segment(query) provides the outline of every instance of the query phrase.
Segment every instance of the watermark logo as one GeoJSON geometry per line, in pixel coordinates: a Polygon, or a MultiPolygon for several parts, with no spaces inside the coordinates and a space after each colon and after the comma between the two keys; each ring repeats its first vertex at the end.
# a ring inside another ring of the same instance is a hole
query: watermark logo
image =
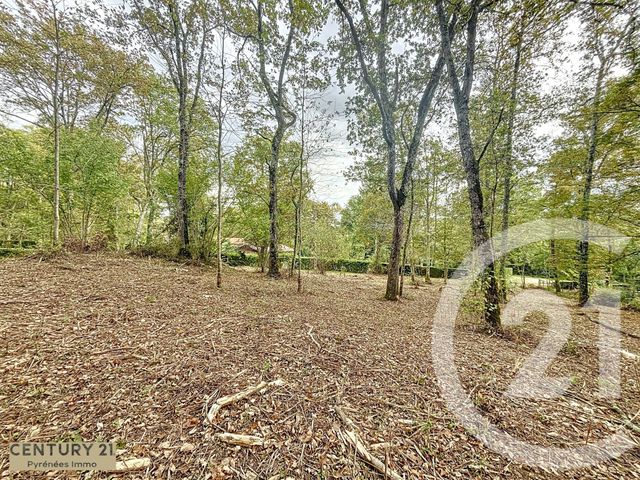
{"type": "MultiPolygon", "coordinates": [[[[597,224],[571,219],[551,219],[526,223],[509,229],[504,242],[498,237],[475,249],[456,271],[453,280],[443,288],[437,309],[432,334],[432,351],[434,368],[443,397],[449,409],[463,426],[493,451],[521,464],[560,471],[591,466],[618,457],[636,445],[623,430],[595,442],[566,448],[540,446],[515,437],[492,424],[476,407],[461,383],[455,366],[454,329],[457,316],[463,298],[488,265],[513,250],[537,242],[549,240],[587,240],[591,243],[609,249],[614,253],[621,253],[629,239],[615,230],[597,224]]],[[[503,325],[519,325],[530,312],[542,312],[550,321],[548,330],[536,349],[526,360],[504,394],[510,398],[551,399],[562,396],[569,387],[570,379],[563,377],[550,377],[545,372],[567,341],[571,332],[571,313],[564,299],[546,291],[527,288],[510,300],[503,310],[501,317],[503,325]]],[[[618,398],[620,393],[620,295],[618,291],[606,289],[596,293],[584,308],[596,319],[599,326],[599,397],[604,398],[618,398]]]]}

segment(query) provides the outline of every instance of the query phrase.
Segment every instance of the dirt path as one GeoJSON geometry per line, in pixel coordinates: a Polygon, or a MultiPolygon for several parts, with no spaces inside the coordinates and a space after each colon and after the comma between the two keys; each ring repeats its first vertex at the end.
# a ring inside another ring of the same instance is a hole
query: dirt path
{"type": "MultiPolygon", "coordinates": [[[[492,452],[461,427],[442,402],[430,359],[431,323],[441,284],[407,290],[407,298],[396,304],[382,300],[384,278],[364,275],[306,275],[306,293],[297,296],[294,282],[269,280],[256,273],[229,269],[222,292],[217,290],[212,269],[130,257],[84,255],[58,257],[50,260],[18,259],[0,261],[0,438],[2,442],[74,439],[116,441],[123,457],[150,457],[151,468],[136,475],[142,478],[383,478],[354,454],[337,433],[345,429],[333,407],[341,405],[374,455],[407,478],[640,478],[640,451],[637,447],[617,460],[589,469],[560,474],[519,466],[492,452]],[[275,378],[286,384],[222,408],[212,425],[203,424],[207,407],[217,398],[275,378]],[[224,431],[266,438],[265,447],[236,447],[220,442],[214,434],[224,431]]],[[[632,417],[640,410],[640,364],[623,358],[623,396],[614,404],[595,397],[598,367],[597,326],[576,315],[572,336],[549,372],[572,376],[571,394],[552,401],[511,400],[501,394],[544,333],[545,320],[535,319],[501,337],[489,336],[468,319],[460,324],[456,334],[457,368],[464,385],[481,411],[506,432],[541,445],[568,446],[595,440],[618,430],[624,415],[632,417]]],[[[639,317],[626,315],[623,328],[640,333],[639,317]]],[[[624,337],[623,348],[640,354],[640,341],[624,337]]],[[[0,458],[0,476],[9,476],[6,450],[0,458]]],[[[85,478],[84,474],[56,474],[52,478],[85,478]]],[[[31,473],[9,478],[36,478],[31,473]]],[[[108,478],[108,474],[96,473],[91,478],[108,478]]]]}

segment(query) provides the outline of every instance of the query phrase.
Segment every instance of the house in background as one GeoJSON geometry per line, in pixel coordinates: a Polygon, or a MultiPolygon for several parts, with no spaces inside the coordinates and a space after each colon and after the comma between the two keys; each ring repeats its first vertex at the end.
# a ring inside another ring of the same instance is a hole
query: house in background
{"type": "Polygon", "coordinates": [[[243,238],[236,237],[232,237],[225,240],[229,245],[241,253],[248,254],[259,254],[259,249],[257,246],[253,245],[248,242],[243,238]]]}
{"type": "MultiPolygon", "coordinates": [[[[260,248],[250,243],[243,238],[237,237],[232,237],[225,240],[228,244],[239,252],[246,254],[260,254],[260,248]]],[[[293,249],[287,245],[279,244],[279,253],[293,253],[293,249]]]]}

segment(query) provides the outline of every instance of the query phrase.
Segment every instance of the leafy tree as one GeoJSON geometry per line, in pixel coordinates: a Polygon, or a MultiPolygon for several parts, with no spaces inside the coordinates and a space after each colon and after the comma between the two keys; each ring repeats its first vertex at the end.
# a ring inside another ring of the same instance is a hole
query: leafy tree
{"type": "MultiPolygon", "coordinates": [[[[336,4],[345,22],[343,36],[350,40],[343,49],[340,78],[359,81],[359,96],[354,100],[363,115],[371,114],[365,99],[374,101],[377,126],[381,129],[387,166],[386,171],[387,190],[393,207],[393,233],[391,242],[385,299],[397,300],[399,296],[399,277],[403,231],[404,211],[409,185],[425,126],[444,66],[444,57],[440,52],[432,65],[430,55],[440,49],[428,32],[424,43],[406,38],[419,24],[421,29],[429,20],[422,3],[408,4],[409,14],[387,0],[381,0],[379,10],[363,1],[354,7],[342,0],[336,0],[336,4]],[[392,45],[405,40],[408,48],[403,55],[394,54],[392,45]],[[398,162],[400,154],[405,154],[406,158],[398,181],[398,162]],[[350,60],[354,54],[358,66],[355,70],[350,60]],[[357,8],[359,17],[355,19],[352,11],[357,8]],[[416,96],[420,99],[418,104],[413,103],[416,96]]],[[[446,31],[453,35],[453,24],[446,31]]],[[[365,130],[370,131],[370,120],[365,130]]]]}
{"type": "Polygon", "coordinates": [[[145,41],[149,41],[154,51],[158,53],[164,62],[164,66],[175,89],[178,102],[177,119],[179,130],[177,182],[178,186],[177,205],[177,219],[178,231],[181,244],[180,255],[186,257],[189,253],[189,204],[187,200],[187,181],[195,113],[200,106],[201,92],[206,65],[206,47],[211,27],[209,18],[210,6],[205,0],[191,0],[187,2],[156,0],[133,0],[133,18],[143,29],[145,41]]]}

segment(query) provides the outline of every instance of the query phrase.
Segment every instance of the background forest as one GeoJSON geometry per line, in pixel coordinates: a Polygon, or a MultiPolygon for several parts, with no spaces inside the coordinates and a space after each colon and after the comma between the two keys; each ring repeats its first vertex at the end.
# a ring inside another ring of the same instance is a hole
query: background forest
{"type": "Polygon", "coordinates": [[[576,288],[583,304],[595,283],[623,286],[625,303],[638,306],[640,207],[640,65],[638,58],[637,4],[631,1],[524,0],[433,2],[267,0],[230,2],[223,0],[130,0],[100,4],[50,0],[10,0],[0,8],[0,111],[5,124],[0,127],[0,240],[5,254],[34,247],[62,247],[85,251],[109,249],[218,263],[218,286],[224,282],[220,263],[257,266],[275,277],[302,269],[388,273],[386,298],[397,299],[405,282],[429,282],[432,275],[446,278],[471,249],[510,226],[541,218],[579,218],[612,227],[633,239],[620,256],[585,242],[544,242],[513,252],[487,273],[487,307],[508,289],[509,273],[546,278],[555,289],[576,288]],[[327,177],[325,166],[343,144],[350,153],[342,155],[344,177],[359,190],[342,204],[317,188],[327,177]]]}

